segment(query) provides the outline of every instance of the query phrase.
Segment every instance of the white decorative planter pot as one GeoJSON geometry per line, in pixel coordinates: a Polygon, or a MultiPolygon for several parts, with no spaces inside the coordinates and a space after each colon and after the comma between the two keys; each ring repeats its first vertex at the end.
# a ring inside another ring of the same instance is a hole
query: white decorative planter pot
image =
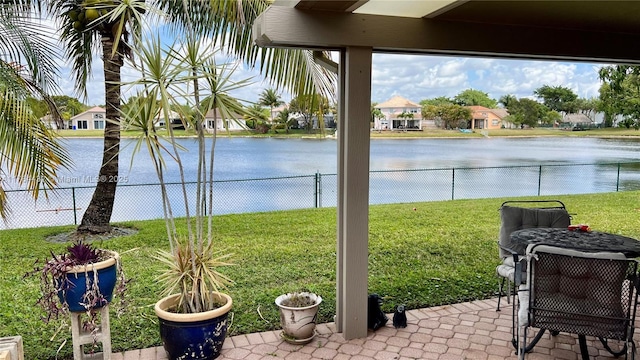
{"type": "Polygon", "coordinates": [[[279,307],[281,324],[283,331],[282,336],[285,341],[295,344],[304,344],[309,342],[314,338],[316,325],[317,315],[322,298],[316,294],[305,292],[300,293],[281,295],[275,299],[275,303],[279,307]],[[300,307],[287,306],[282,304],[295,295],[300,296],[307,296],[312,300],[313,304],[308,306],[300,307]]]}

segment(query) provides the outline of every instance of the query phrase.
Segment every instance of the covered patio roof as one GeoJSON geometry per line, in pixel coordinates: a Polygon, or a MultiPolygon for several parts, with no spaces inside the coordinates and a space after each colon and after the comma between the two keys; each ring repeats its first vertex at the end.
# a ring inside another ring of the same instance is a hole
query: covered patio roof
{"type": "Polygon", "coordinates": [[[367,336],[367,294],[369,161],[369,131],[372,56],[374,52],[557,60],[631,64],[640,65],[640,1],[562,1],[408,0],[276,0],[253,24],[253,39],[258,46],[340,51],[339,77],[338,188],[337,280],[336,329],[347,339],[367,336]]]}
{"type": "Polygon", "coordinates": [[[348,46],[370,47],[375,52],[392,52],[515,58],[559,59],[563,60],[638,64],[640,51],[635,45],[640,38],[640,1],[496,1],[474,0],[467,1],[435,0],[354,0],[344,1],[322,0],[278,0],[254,23],[254,34],[257,45],[273,47],[297,47],[317,49],[342,49],[348,46]]]}

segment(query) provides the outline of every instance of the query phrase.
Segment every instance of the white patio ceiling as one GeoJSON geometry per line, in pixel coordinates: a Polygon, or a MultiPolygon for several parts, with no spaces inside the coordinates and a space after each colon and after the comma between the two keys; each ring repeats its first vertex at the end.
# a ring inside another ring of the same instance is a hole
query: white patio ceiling
{"type": "Polygon", "coordinates": [[[371,60],[373,52],[536,59],[548,59],[612,63],[640,64],[640,1],[529,1],[519,0],[505,1],[355,0],[343,1],[321,0],[277,0],[253,24],[254,42],[260,46],[336,50],[340,52],[339,69],[338,193],[337,276],[337,329],[348,339],[366,336],[368,228],[368,175],[369,143],[369,129],[371,86],[371,60]]]}

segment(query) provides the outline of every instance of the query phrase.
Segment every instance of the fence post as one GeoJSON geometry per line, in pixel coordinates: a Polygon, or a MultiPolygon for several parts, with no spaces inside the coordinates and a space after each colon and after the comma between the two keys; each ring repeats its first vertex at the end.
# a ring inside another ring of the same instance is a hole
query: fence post
{"type": "Polygon", "coordinates": [[[455,168],[452,168],[452,188],[451,199],[454,200],[455,182],[455,168]]]}
{"type": "Polygon", "coordinates": [[[75,187],[72,187],[72,195],[73,207],[74,221],[74,225],[77,225],[77,212],[75,191],[75,187]]]}
{"type": "Polygon", "coordinates": [[[617,165],[617,173],[616,188],[616,192],[620,191],[619,190],[620,173],[620,169],[621,165],[619,162],[617,165]]]}
{"type": "Polygon", "coordinates": [[[319,207],[318,195],[319,175],[319,172],[318,171],[315,173],[314,182],[314,208],[318,208],[319,207]]]}
{"type": "Polygon", "coordinates": [[[318,207],[322,208],[322,177],[321,173],[317,172],[317,196],[318,207]]]}
{"type": "Polygon", "coordinates": [[[542,165],[539,166],[539,170],[538,187],[538,191],[537,195],[540,196],[541,192],[541,177],[542,169],[542,165]]]}

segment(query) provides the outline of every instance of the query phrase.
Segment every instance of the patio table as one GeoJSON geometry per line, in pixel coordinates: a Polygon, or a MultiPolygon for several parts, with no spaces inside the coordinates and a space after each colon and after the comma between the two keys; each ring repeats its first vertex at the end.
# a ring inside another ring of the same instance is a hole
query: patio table
{"type": "Polygon", "coordinates": [[[530,244],[541,244],[582,251],[587,252],[619,252],[630,258],[640,257],[640,241],[629,237],[609,233],[594,231],[571,230],[562,228],[527,228],[529,229],[518,230],[511,233],[510,240],[516,244],[522,245],[525,247],[530,244]]]}
{"type": "MultiPolygon", "coordinates": [[[[540,244],[581,251],[586,252],[613,252],[622,253],[628,258],[635,258],[640,257],[640,241],[632,238],[620,235],[595,231],[584,231],[579,229],[571,230],[567,228],[529,228],[512,232],[509,239],[515,244],[520,245],[525,247],[531,244],[540,244]]],[[[582,334],[578,334],[580,348],[583,360],[589,359],[586,342],[586,337],[582,334]]],[[[605,339],[600,338],[600,340],[612,354],[618,356],[623,353],[617,353],[609,349],[605,339]]],[[[528,351],[533,347],[537,341],[536,339],[527,350],[528,351]]]]}

